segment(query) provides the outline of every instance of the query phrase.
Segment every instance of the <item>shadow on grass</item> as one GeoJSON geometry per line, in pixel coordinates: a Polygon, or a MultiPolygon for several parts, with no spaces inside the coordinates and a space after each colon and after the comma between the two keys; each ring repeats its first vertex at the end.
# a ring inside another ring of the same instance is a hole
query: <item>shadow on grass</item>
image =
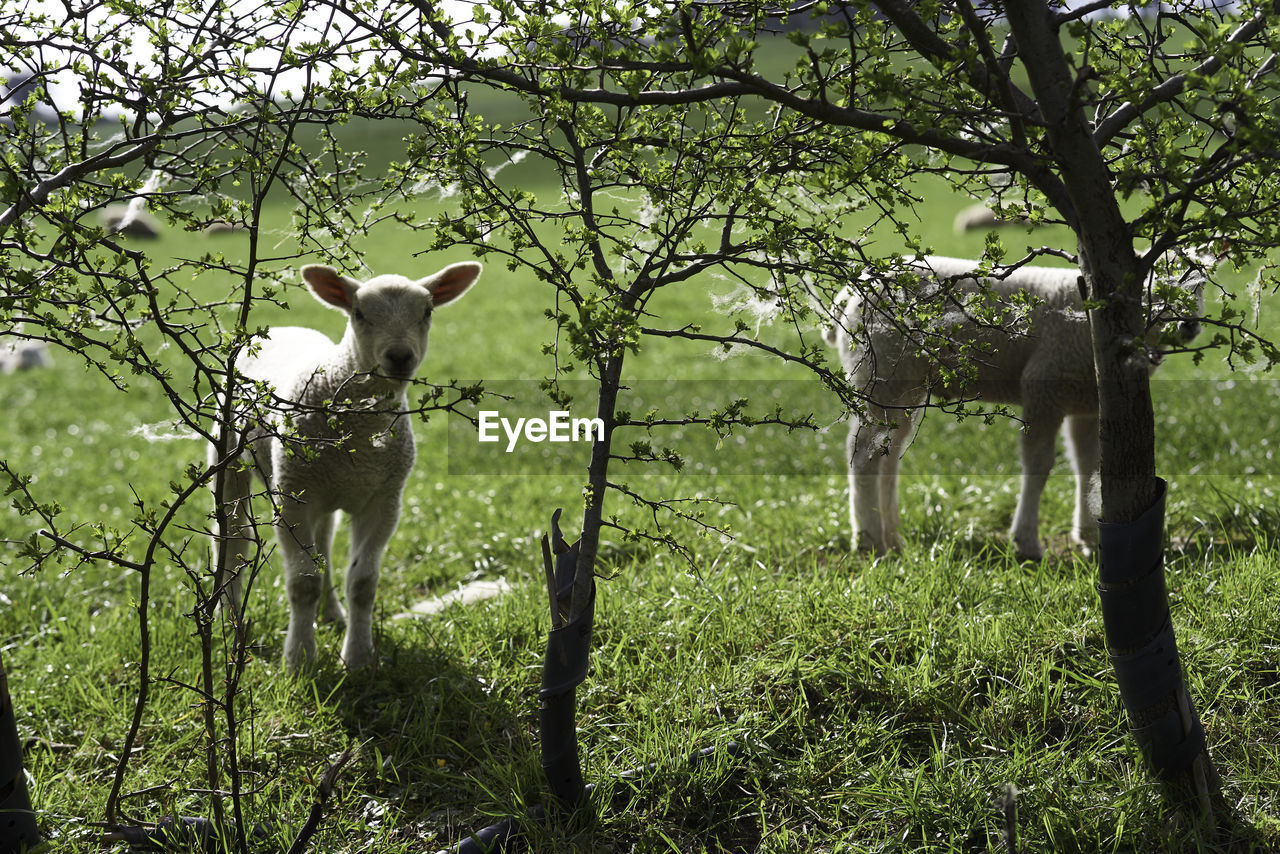
{"type": "Polygon", "coordinates": [[[1184,834],[1180,840],[1175,838],[1170,840],[1177,850],[1197,851],[1201,854],[1271,854],[1276,851],[1276,838],[1274,833],[1269,834],[1249,823],[1227,805],[1220,802],[1217,806],[1218,823],[1213,833],[1204,841],[1191,834],[1184,834]]]}
{"type": "MultiPolygon", "coordinates": [[[[1211,481],[1203,489],[1214,498],[1194,506],[1172,508],[1165,523],[1170,557],[1205,559],[1217,555],[1233,556],[1280,544],[1280,509],[1264,500],[1249,500],[1211,481]]],[[[918,546],[927,549],[934,543],[956,559],[988,562],[994,565],[1016,560],[1003,525],[1008,522],[993,519],[967,534],[947,527],[944,519],[929,519],[920,530],[905,532],[918,546]]],[[[1065,529],[1057,531],[1042,529],[1046,565],[1071,570],[1080,564],[1096,568],[1096,556],[1086,556],[1070,540],[1065,529]]]]}
{"type": "Polygon", "coordinates": [[[353,801],[343,808],[358,810],[343,819],[362,819],[370,825],[381,824],[383,814],[395,827],[391,838],[418,841],[434,850],[449,845],[489,822],[483,813],[501,811],[507,801],[541,797],[535,740],[511,684],[491,684],[468,663],[457,658],[455,650],[421,641],[427,633],[382,631],[375,622],[375,643],[379,656],[378,667],[364,673],[346,673],[338,661],[323,659],[314,677],[317,695],[331,697],[334,715],[351,743],[360,745],[364,766],[353,801]]]}
{"type": "Polygon", "coordinates": [[[1170,810],[1151,774],[1126,771],[1133,751],[1117,747],[1118,739],[1128,738],[1119,720],[1105,728],[1084,709],[1065,710],[1055,721],[1040,720],[1033,707],[1009,708],[1004,725],[1019,738],[998,751],[1003,756],[1027,750],[1026,757],[992,763],[989,733],[971,724],[984,707],[1010,705],[980,684],[954,685],[919,693],[871,683],[834,668],[787,678],[780,674],[755,690],[773,690],[776,706],[804,707],[806,714],[771,734],[767,748],[791,782],[778,791],[787,799],[807,787],[805,763],[821,768],[847,763],[866,767],[857,784],[841,791],[855,813],[877,803],[893,803],[902,840],[950,839],[939,847],[904,845],[899,850],[991,850],[992,840],[1001,838],[1002,818],[991,805],[1006,782],[1030,788],[1014,813],[1020,831],[1035,839],[1047,832],[1051,848],[1040,848],[1043,838],[1027,849],[1090,854],[1102,850],[1199,852],[1203,854],[1259,854],[1277,851],[1275,830],[1258,827],[1228,805],[1231,787],[1215,804],[1216,827],[1201,830],[1170,810]],[[1026,778],[1028,768],[1046,769],[1043,755],[1061,751],[1060,767],[1049,772],[1055,779],[1026,778]],[[859,753],[851,756],[841,744],[842,732],[861,730],[859,753]],[[1123,818],[1124,836],[1118,840],[1116,817],[1123,818]],[[879,736],[866,734],[870,721],[879,736]],[[919,791],[902,782],[919,781],[919,791]]]}
{"type": "Polygon", "coordinates": [[[1204,562],[1216,556],[1229,559],[1262,549],[1275,548],[1280,542],[1280,509],[1266,503],[1249,501],[1223,489],[1215,483],[1209,483],[1208,488],[1216,500],[1213,505],[1182,508],[1169,522],[1172,552],[1177,556],[1204,562]]]}
{"type": "MultiPolygon", "coordinates": [[[[506,817],[516,820],[527,851],[568,851],[645,850],[648,843],[666,837],[688,843],[683,850],[745,854],[759,850],[758,822],[747,807],[763,795],[746,787],[742,764],[724,757],[692,767],[677,760],[642,772],[629,781],[605,776],[590,766],[591,739],[602,734],[588,727],[579,731],[585,778],[596,788],[591,798],[597,819],[541,822],[527,816],[528,807],[548,800],[537,732],[537,672],[499,684],[491,684],[472,666],[423,640],[429,632],[382,632],[375,638],[381,661],[374,672],[347,675],[338,663],[322,660],[314,676],[317,694],[332,697],[336,715],[352,743],[365,745],[361,754],[376,761],[358,787],[366,818],[372,804],[393,804],[397,837],[415,836],[434,850],[455,845],[469,835],[506,817]]],[[[536,648],[536,641],[528,636],[517,643],[536,648]]]]}

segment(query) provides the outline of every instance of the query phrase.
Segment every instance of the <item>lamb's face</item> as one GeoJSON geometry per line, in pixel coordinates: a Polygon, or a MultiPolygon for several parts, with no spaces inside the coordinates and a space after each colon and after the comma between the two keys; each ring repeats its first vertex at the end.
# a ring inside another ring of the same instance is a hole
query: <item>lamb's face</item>
{"type": "Polygon", "coordinates": [[[349,322],[361,369],[397,381],[407,381],[413,378],[425,355],[434,306],[431,293],[424,287],[402,276],[384,275],[375,278],[364,284],[353,294],[349,311],[349,322]]]}
{"type": "Polygon", "coordinates": [[[320,300],[347,313],[349,319],[344,345],[353,351],[360,370],[403,384],[413,378],[424,357],[434,309],[458,298],[477,280],[482,267],[478,263],[465,262],[451,265],[424,279],[413,280],[397,275],[382,275],[362,284],[342,276],[330,267],[315,265],[304,266],[301,273],[312,291],[320,300]]]}

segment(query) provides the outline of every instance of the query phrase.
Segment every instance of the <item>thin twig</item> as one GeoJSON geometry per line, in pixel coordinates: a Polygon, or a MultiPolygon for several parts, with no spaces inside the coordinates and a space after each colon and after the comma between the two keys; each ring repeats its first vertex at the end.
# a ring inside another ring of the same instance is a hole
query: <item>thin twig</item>
{"type": "Polygon", "coordinates": [[[355,749],[353,745],[347,748],[329,767],[322,777],[317,787],[315,800],[312,805],[307,821],[288,850],[287,854],[303,854],[318,829],[328,803],[332,795],[338,775],[343,767],[351,758],[355,749]]]}

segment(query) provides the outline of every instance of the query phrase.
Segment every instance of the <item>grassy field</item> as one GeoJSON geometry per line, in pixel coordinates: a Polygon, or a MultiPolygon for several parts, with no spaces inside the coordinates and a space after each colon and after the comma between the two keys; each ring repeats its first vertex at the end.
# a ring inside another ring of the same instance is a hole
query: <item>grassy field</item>
{"type": "MultiPolygon", "coordinates": [[[[1103,642],[1093,564],[1065,551],[1073,482],[1055,475],[1043,506],[1052,557],[1038,565],[1021,565],[1007,553],[1004,534],[1016,501],[1016,426],[929,417],[903,468],[904,553],[878,562],[849,552],[844,470],[837,461],[843,425],[796,445],[747,449],[759,465],[694,466],[686,475],[625,473],[649,494],[720,498],[711,516],[734,537],[692,538],[693,564],[661,551],[610,541],[600,590],[592,673],[580,692],[580,744],[588,780],[600,782],[598,820],[570,831],[529,826],[533,851],[1005,851],[998,796],[1013,784],[1023,850],[1069,852],[1181,850],[1175,830],[1160,824],[1157,793],[1127,732],[1103,642]],[[739,743],[741,755],[690,766],[691,749],[739,743]],[[609,782],[616,773],[655,761],[658,767],[629,784],[609,782]],[[623,785],[636,789],[626,810],[602,808],[623,785]]],[[[446,848],[466,833],[541,800],[536,697],[547,621],[538,539],[555,507],[564,507],[571,537],[580,507],[582,470],[553,475],[465,474],[449,446],[469,430],[438,415],[418,429],[420,461],[407,490],[405,513],[384,565],[375,635],[382,661],[376,673],[347,677],[336,663],[340,636],[322,628],[317,670],[294,680],[279,665],[287,611],[275,573],[258,590],[252,617],[256,657],[246,672],[240,743],[249,812],[289,840],[306,817],[317,778],[343,749],[356,746],[315,850],[417,852],[446,848]],[[511,583],[508,596],[420,620],[393,619],[415,602],[478,578],[511,583]]],[[[1280,849],[1280,669],[1276,641],[1280,596],[1280,529],[1272,451],[1275,381],[1172,358],[1155,382],[1161,470],[1171,478],[1169,581],[1184,662],[1243,839],[1260,851],[1280,849]]],[[[42,828],[59,851],[91,851],[137,688],[137,578],[101,565],[28,567],[14,556],[31,520],[1,512],[0,640],[42,828]]],[[[141,428],[168,420],[167,400],[142,380],[122,394],[62,352],[51,370],[3,377],[2,456],[13,469],[34,473],[40,496],[63,504],[66,519],[127,527],[135,497],[155,503],[186,465],[204,459],[198,441],[149,439],[141,428]]],[[[157,576],[150,605],[155,685],[125,788],[126,815],[207,814],[201,710],[188,583],[172,567],[157,576]]],[[[532,277],[493,265],[468,297],[438,314],[422,377],[531,382],[550,371],[538,348],[555,333],[542,311],[552,295],[532,277]]],[[[628,376],[728,388],[776,388],[794,405],[831,410],[805,376],[757,356],[715,359],[704,346],[658,342],[633,359],[628,376]]],[[[362,247],[374,271],[425,274],[465,253],[416,258],[415,234],[387,226],[362,247]]],[[[966,201],[924,185],[923,238],[942,254],[977,255],[983,237],[952,235],[951,217],[966,201]]],[[[337,336],[343,319],[293,288],[287,310],[264,310],[254,322],[314,325],[337,336]]],[[[170,235],[148,248],[158,262],[215,248],[235,256],[243,238],[170,235]]],[[[658,308],[673,319],[712,315],[716,283],[693,282],[658,308]]],[[[1009,248],[1065,242],[1063,232],[1007,233],[1009,248]]],[[[287,240],[285,209],[269,210],[274,239],[287,240]]],[[[189,553],[207,561],[207,540],[190,533],[189,553]]],[[[185,523],[198,531],[204,507],[193,507],[185,523]]],[[[638,514],[617,498],[611,512],[638,514]]],[[[1228,276],[1239,287],[1253,271],[1228,276]]]]}

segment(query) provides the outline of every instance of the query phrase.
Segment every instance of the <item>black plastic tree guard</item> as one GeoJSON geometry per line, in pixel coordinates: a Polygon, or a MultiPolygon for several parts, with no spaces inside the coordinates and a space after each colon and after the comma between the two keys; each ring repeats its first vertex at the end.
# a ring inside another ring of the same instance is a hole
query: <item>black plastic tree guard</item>
{"type": "Polygon", "coordinates": [[[1167,484],[1161,479],[1158,498],[1142,516],[1130,523],[1099,523],[1100,580],[1098,584],[1107,646],[1133,734],[1154,774],[1164,782],[1185,776],[1206,746],[1205,734],[1186,687],[1170,616],[1164,576],[1163,532],[1167,484]]]}
{"type": "Polygon", "coordinates": [[[579,542],[569,545],[564,541],[558,523],[560,511],[556,510],[552,520],[552,550],[555,555],[553,579],[555,598],[552,604],[553,628],[549,633],[544,659],[540,704],[540,738],[543,769],[557,808],[567,812],[576,812],[588,805],[579,759],[576,724],[576,687],[585,680],[588,671],[596,589],[592,579],[590,597],[579,614],[568,614],[578,565],[579,542]]]}
{"type": "Polygon", "coordinates": [[[35,813],[27,789],[23,761],[22,748],[2,660],[0,660],[0,854],[17,854],[35,848],[40,842],[35,813]]]}

